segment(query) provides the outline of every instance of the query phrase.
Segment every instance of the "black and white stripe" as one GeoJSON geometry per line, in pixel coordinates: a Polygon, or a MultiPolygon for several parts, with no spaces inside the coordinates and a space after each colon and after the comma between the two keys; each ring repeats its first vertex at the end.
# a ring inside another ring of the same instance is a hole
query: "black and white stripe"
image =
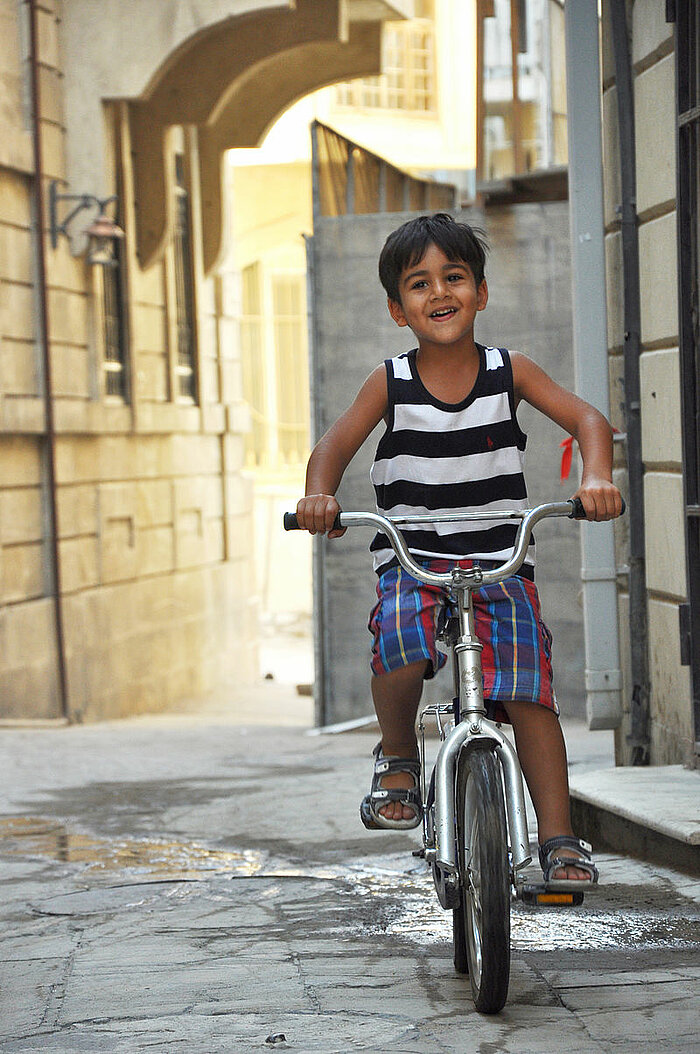
{"type": "MultiPolygon", "coordinates": [[[[478,347],[480,366],[475,386],[467,398],[458,404],[444,403],[432,396],[421,382],[416,363],[416,350],[386,361],[389,410],[387,428],[378,445],[370,476],[375,489],[378,512],[388,516],[443,514],[480,511],[489,512],[527,508],[527,497],[523,469],[526,438],[516,420],[510,357],[505,349],[478,347]]],[[[457,559],[467,556],[502,561],[509,556],[518,524],[476,520],[468,523],[432,523],[402,528],[412,554],[421,557],[457,559]]],[[[384,535],[378,533],[370,546],[378,573],[397,561],[384,535]]],[[[534,564],[534,546],[522,570],[530,578],[534,564]]]]}

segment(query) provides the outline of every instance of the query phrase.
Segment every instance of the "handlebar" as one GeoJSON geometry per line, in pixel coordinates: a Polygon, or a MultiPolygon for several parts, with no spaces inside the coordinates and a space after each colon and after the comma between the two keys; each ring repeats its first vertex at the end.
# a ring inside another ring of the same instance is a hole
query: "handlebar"
{"type": "MultiPolygon", "coordinates": [[[[387,518],[376,513],[362,512],[339,512],[332,529],[340,529],[355,526],[372,526],[386,535],[400,563],[408,573],[422,582],[442,588],[475,585],[486,585],[501,581],[517,572],[525,558],[534,526],[545,517],[564,517],[576,519],[587,519],[580,499],[576,498],[562,502],[542,504],[533,508],[519,511],[490,513],[480,512],[438,516],[424,515],[387,518]],[[469,569],[457,567],[445,574],[430,572],[416,563],[410,553],[398,526],[411,524],[457,522],[488,519],[520,521],[511,557],[499,567],[489,570],[476,567],[469,569]]],[[[299,529],[296,513],[284,513],[284,530],[299,529]]],[[[622,513],[626,509],[623,501],[622,513]]]]}

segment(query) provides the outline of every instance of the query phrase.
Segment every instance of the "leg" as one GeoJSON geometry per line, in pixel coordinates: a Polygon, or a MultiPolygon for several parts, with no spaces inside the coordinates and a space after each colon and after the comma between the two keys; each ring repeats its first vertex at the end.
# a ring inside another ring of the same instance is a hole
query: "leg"
{"type": "MultiPolygon", "coordinates": [[[[546,707],[530,703],[504,703],[514,729],[518,756],[536,812],[538,824],[538,840],[540,844],[557,835],[573,835],[570,812],[566,750],[558,716],[546,707]],[[546,765],[541,764],[544,757],[546,765]]],[[[559,869],[552,877],[559,879],[588,879],[588,873],[574,867],[559,869]]]]}
{"type": "MultiPolygon", "coordinates": [[[[443,590],[422,584],[399,568],[391,568],[381,575],[377,588],[378,603],[371,613],[369,627],[374,636],[372,655],[372,694],[382,734],[383,755],[414,759],[418,756],[415,726],[424,677],[430,663],[436,671],[445,661],[435,647],[435,634],[439,611],[445,601],[443,590]]],[[[399,802],[390,802],[378,809],[381,816],[392,821],[407,821],[415,817],[416,811],[399,802]]],[[[383,775],[380,786],[387,789],[410,789],[415,786],[412,774],[399,771],[383,775]]]]}
{"type": "MultiPolygon", "coordinates": [[[[418,755],[415,724],[427,662],[421,661],[372,677],[372,695],[382,735],[382,750],[385,755],[394,755],[405,758],[412,758],[418,755]]],[[[380,813],[390,819],[411,819],[414,811],[398,802],[393,802],[379,809],[380,813]]],[[[410,774],[395,773],[383,777],[382,786],[389,788],[409,788],[414,785],[410,774]]]]}

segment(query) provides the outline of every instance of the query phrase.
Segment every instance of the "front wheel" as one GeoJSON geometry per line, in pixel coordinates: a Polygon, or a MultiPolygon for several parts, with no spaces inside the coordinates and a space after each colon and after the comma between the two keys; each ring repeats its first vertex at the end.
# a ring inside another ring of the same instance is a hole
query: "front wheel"
{"type": "MultiPolygon", "coordinates": [[[[457,772],[457,846],[461,888],[461,910],[472,996],[476,1009],[483,1013],[498,1013],[506,1002],[510,972],[510,886],[504,800],[500,766],[492,750],[477,746],[460,754],[457,772]]],[[[455,936],[460,935],[461,926],[455,925],[455,936]]]]}
{"type": "Polygon", "coordinates": [[[463,907],[460,902],[459,906],[452,911],[453,939],[453,959],[455,970],[460,974],[465,975],[469,973],[467,945],[463,907]]]}

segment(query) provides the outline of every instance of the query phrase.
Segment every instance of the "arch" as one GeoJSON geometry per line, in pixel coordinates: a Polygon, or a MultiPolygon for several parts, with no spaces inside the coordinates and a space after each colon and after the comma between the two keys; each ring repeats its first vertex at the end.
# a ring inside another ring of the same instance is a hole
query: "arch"
{"type": "Polygon", "coordinates": [[[225,152],[231,148],[257,146],[271,125],[282,112],[304,95],[334,82],[377,73],[380,69],[381,29],[379,25],[365,23],[351,26],[348,43],[331,42],[304,46],[272,56],[244,79],[230,96],[226,107],[220,111],[215,122],[199,129],[199,159],[202,217],[203,259],[205,272],[209,273],[215,268],[223,253],[225,225],[223,187],[223,160],[225,152]],[[265,95],[260,95],[260,85],[265,84],[265,95]]]}
{"type": "MultiPolygon", "coordinates": [[[[219,151],[218,169],[220,182],[220,153],[230,145],[238,145],[233,125],[257,108],[264,114],[255,142],[270,121],[296,98],[335,79],[354,74],[354,64],[359,60],[358,43],[371,28],[378,34],[372,63],[361,62],[361,71],[379,71],[378,22],[355,23],[350,33],[345,0],[297,0],[296,6],[243,14],[198,33],[165,62],[158,79],[151,82],[145,97],[129,102],[129,120],[134,176],[138,256],[142,267],[147,267],[161,256],[173,232],[173,196],[169,191],[169,128],[178,125],[196,125],[204,145],[207,205],[206,263],[209,270],[220,253],[221,187],[214,189],[210,170],[214,145],[219,151]],[[239,93],[247,100],[245,110],[236,104],[239,93]],[[219,206],[219,220],[211,216],[212,208],[219,206]]],[[[243,137],[250,143],[251,131],[243,137]]]]}

